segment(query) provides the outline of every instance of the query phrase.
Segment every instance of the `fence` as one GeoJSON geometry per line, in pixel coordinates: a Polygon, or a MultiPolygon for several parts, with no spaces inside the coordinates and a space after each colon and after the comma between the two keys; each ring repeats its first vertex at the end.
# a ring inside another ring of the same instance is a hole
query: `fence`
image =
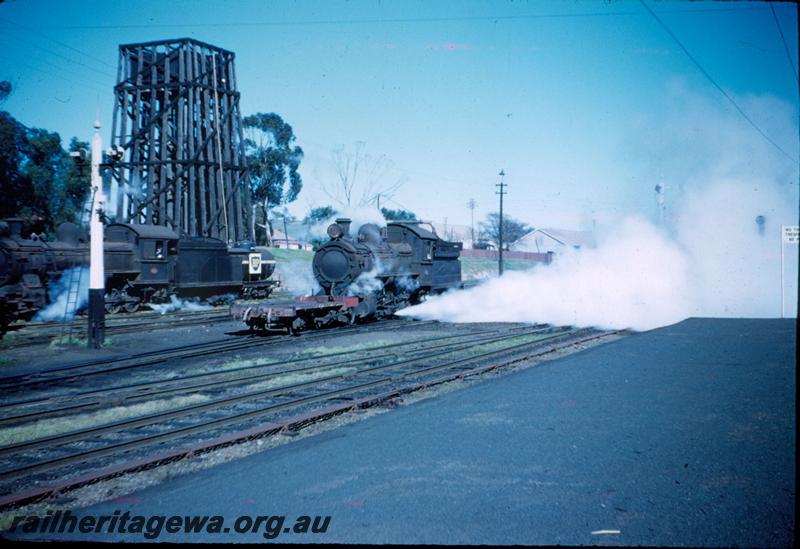
{"type": "MultiPolygon", "coordinates": [[[[543,253],[512,251],[503,251],[503,259],[523,259],[531,261],[547,263],[548,264],[552,262],[553,252],[543,253]]],[[[465,249],[461,253],[461,257],[481,258],[485,258],[494,260],[498,259],[498,250],[487,250],[465,249]]]]}

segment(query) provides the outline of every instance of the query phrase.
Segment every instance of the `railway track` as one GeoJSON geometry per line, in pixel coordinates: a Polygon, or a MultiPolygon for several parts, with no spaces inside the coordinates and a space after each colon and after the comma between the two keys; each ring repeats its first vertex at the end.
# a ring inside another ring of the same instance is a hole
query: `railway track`
{"type": "MultiPolygon", "coordinates": [[[[232,320],[226,306],[200,311],[182,311],[167,313],[150,312],[111,316],[107,317],[105,325],[106,337],[121,334],[138,332],[144,329],[151,330],[184,327],[227,321],[232,320]]],[[[42,322],[34,322],[19,326],[3,339],[4,348],[11,349],[51,343],[67,333],[72,333],[75,338],[86,338],[87,318],[79,317],[67,323],[54,321],[42,322]]]]}
{"type": "Polygon", "coordinates": [[[309,424],[352,410],[379,405],[405,393],[452,380],[472,376],[557,351],[562,348],[609,336],[608,332],[547,327],[522,327],[515,329],[486,329],[448,335],[436,335],[362,349],[359,353],[348,351],[277,361],[266,361],[219,372],[206,372],[173,378],[103,386],[4,405],[0,432],[35,421],[76,425],[75,417],[114,407],[134,409],[140,403],[167,403],[166,408],[146,413],[135,411],[130,416],[100,424],[5,443],[0,450],[0,509],[7,509],[128,472],[145,469],[248,440],[300,429],[309,424]],[[175,398],[191,396],[196,401],[177,406],[175,398]]]}
{"type": "MultiPolygon", "coordinates": [[[[0,390],[3,394],[4,400],[11,398],[10,404],[22,403],[14,400],[13,395],[22,393],[28,396],[33,389],[48,390],[67,387],[71,390],[79,384],[91,378],[95,384],[104,382],[104,378],[115,380],[122,373],[208,356],[284,344],[288,341],[285,337],[267,337],[252,335],[243,337],[228,337],[129,355],[116,356],[45,369],[28,374],[0,377],[0,390]]],[[[370,324],[338,328],[335,333],[341,335],[352,333],[366,334],[373,331],[425,326],[436,322],[430,321],[387,320],[370,324]]],[[[303,342],[321,339],[331,336],[331,331],[322,330],[315,332],[306,332],[292,338],[291,341],[303,342]]]]}

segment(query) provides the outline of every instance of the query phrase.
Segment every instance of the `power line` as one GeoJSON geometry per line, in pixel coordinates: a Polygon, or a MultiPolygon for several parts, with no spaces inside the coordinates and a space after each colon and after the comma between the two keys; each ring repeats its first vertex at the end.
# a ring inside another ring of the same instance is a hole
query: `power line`
{"type": "Polygon", "coordinates": [[[745,120],[767,141],[794,163],[799,161],[794,158],[769,137],[743,110],[736,102],[713,78],[700,64],[676,36],[643,0],[638,0],[649,12],[661,26],[679,46],[687,56],[711,83],[734,107],[745,120]]]}
{"type": "Polygon", "coordinates": [[[398,206],[403,210],[410,211],[408,212],[412,211],[412,210],[399,203],[389,196],[383,195],[384,199],[398,206]]]}
{"type": "MultiPolygon", "coordinates": [[[[28,69],[43,74],[48,75],[59,80],[67,81],[77,85],[96,92],[97,88],[92,86],[87,80],[80,81],[66,76],[59,75],[35,66],[28,64],[24,66],[23,70],[28,69]]],[[[68,71],[68,69],[50,62],[46,60],[37,58],[37,63],[44,63],[51,66],[59,71],[68,71]]],[[[11,44],[2,44],[3,48],[7,51],[12,48],[21,51],[18,46],[11,44]]],[[[101,84],[97,83],[95,84],[98,86],[101,84]]]]}
{"type": "MultiPolygon", "coordinates": [[[[396,24],[483,21],[506,21],[540,19],[594,17],[619,16],[641,16],[647,13],[639,11],[622,11],[620,12],[593,12],[483,16],[430,17],[379,19],[343,19],[333,20],[281,21],[267,21],[255,22],[251,21],[223,23],[219,22],[211,23],[156,23],[117,25],[76,25],[22,26],[15,28],[28,29],[74,29],[78,30],[97,29],[178,28],[217,27],[295,26],[312,25],[371,24],[396,24]]],[[[732,12],[760,10],[760,7],[726,7],[683,9],[668,10],[661,13],[682,14],[688,14],[712,12],[732,12]]]]}
{"type": "MultiPolygon", "coordinates": [[[[71,46],[30,28],[27,28],[30,32],[66,48],[71,50],[110,68],[116,69],[117,67],[90,54],[71,46]]],[[[0,17],[0,21],[5,21],[17,28],[24,28],[5,17],[0,17]]]]}
{"type": "Polygon", "coordinates": [[[116,79],[116,75],[111,75],[81,62],[53,51],[40,45],[33,43],[13,35],[7,34],[6,36],[31,47],[37,48],[45,52],[85,68],[102,75],[102,76],[109,77],[116,79]]]}
{"type": "Polygon", "coordinates": [[[782,29],[773,6],[770,2],[770,8],[784,46],[788,61],[790,65],[795,77],[800,85],[800,78],[798,78],[798,73],[788,48],[782,29]]]}

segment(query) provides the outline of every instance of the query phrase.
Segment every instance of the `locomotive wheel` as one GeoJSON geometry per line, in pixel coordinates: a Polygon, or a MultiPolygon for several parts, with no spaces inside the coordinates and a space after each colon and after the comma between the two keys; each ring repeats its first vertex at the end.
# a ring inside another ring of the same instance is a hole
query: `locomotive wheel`
{"type": "Polygon", "coordinates": [[[124,297],[122,293],[117,289],[115,289],[110,292],[110,294],[106,294],[105,299],[104,307],[106,312],[110,314],[115,314],[120,312],[122,308],[122,303],[120,302],[124,297]]]}
{"type": "Polygon", "coordinates": [[[140,306],[140,302],[139,301],[136,301],[132,302],[127,302],[123,305],[123,309],[128,313],[133,313],[138,311],[140,306]]]}

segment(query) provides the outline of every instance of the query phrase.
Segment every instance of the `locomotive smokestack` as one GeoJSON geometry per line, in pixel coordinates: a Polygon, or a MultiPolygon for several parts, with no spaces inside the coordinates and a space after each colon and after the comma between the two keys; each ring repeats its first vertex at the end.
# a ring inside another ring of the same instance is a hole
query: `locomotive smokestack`
{"type": "Polygon", "coordinates": [[[350,232],[351,218],[336,218],[336,223],[342,227],[343,235],[344,237],[350,236],[350,232]]]}

